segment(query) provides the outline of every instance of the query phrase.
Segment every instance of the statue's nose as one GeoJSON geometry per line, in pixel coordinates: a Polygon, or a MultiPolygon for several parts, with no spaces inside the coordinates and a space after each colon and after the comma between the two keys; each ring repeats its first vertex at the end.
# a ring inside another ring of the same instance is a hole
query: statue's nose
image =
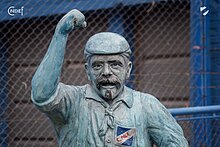
{"type": "Polygon", "coordinates": [[[106,77],[110,77],[112,74],[112,72],[108,64],[105,64],[103,68],[102,75],[106,77]]]}

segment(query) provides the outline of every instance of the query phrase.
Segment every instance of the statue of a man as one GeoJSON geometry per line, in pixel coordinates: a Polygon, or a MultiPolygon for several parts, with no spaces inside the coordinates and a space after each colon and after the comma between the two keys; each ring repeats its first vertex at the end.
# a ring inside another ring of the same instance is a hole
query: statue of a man
{"type": "Polygon", "coordinates": [[[163,105],[153,96],[149,94],[145,94],[131,89],[125,86],[126,81],[130,75],[132,64],[129,58],[131,54],[130,46],[124,37],[118,34],[109,32],[104,32],[96,34],[90,38],[86,44],[84,52],[86,61],[85,66],[88,78],[92,83],[82,86],[78,86],[66,85],[60,82],[61,68],[63,63],[66,43],[68,35],[71,31],[81,27],[86,27],[85,16],[77,10],[72,10],[63,17],[59,22],[57,26],[53,37],[46,54],[35,74],[32,80],[32,100],[36,106],[50,118],[54,126],[60,147],[110,147],[119,146],[146,147],[150,147],[154,144],[161,147],[186,147],[188,146],[182,130],[175,120],[163,105]]]}

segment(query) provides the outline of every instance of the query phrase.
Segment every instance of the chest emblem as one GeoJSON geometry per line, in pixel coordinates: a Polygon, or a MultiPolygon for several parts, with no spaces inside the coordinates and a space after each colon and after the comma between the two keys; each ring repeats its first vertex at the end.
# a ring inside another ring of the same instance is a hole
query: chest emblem
{"type": "Polygon", "coordinates": [[[121,146],[132,146],[132,145],[134,138],[134,137],[136,133],[136,129],[134,128],[127,128],[118,126],[117,129],[116,135],[117,135],[115,139],[116,145],[121,146]]]}

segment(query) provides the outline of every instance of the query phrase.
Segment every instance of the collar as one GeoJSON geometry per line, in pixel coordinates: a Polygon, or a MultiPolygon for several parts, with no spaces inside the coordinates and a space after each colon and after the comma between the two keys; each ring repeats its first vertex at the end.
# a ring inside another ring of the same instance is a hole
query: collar
{"type": "MultiPolygon", "coordinates": [[[[126,86],[125,85],[122,93],[122,94],[113,101],[113,105],[120,101],[124,102],[128,108],[131,108],[133,104],[133,96],[132,89],[131,89],[126,86]]],[[[105,105],[106,106],[110,105],[108,104],[107,103],[107,102],[102,99],[95,91],[92,87],[91,85],[87,85],[86,88],[85,98],[90,99],[92,99],[105,105]]]]}

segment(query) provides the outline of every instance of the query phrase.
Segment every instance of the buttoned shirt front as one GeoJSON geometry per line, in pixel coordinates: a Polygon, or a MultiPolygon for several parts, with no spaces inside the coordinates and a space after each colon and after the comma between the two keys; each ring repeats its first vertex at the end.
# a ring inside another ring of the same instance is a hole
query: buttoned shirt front
{"type": "Polygon", "coordinates": [[[188,142],[185,139],[181,128],[167,110],[156,98],[151,95],[142,93],[131,89],[125,86],[123,92],[115,99],[111,105],[98,96],[90,85],[78,86],[72,86],[59,83],[58,87],[54,95],[46,100],[48,101],[37,103],[32,97],[32,100],[38,107],[42,111],[48,115],[52,122],[55,129],[60,147],[116,147],[114,146],[151,147],[153,143],[163,147],[167,146],[186,147],[188,142]]]}

